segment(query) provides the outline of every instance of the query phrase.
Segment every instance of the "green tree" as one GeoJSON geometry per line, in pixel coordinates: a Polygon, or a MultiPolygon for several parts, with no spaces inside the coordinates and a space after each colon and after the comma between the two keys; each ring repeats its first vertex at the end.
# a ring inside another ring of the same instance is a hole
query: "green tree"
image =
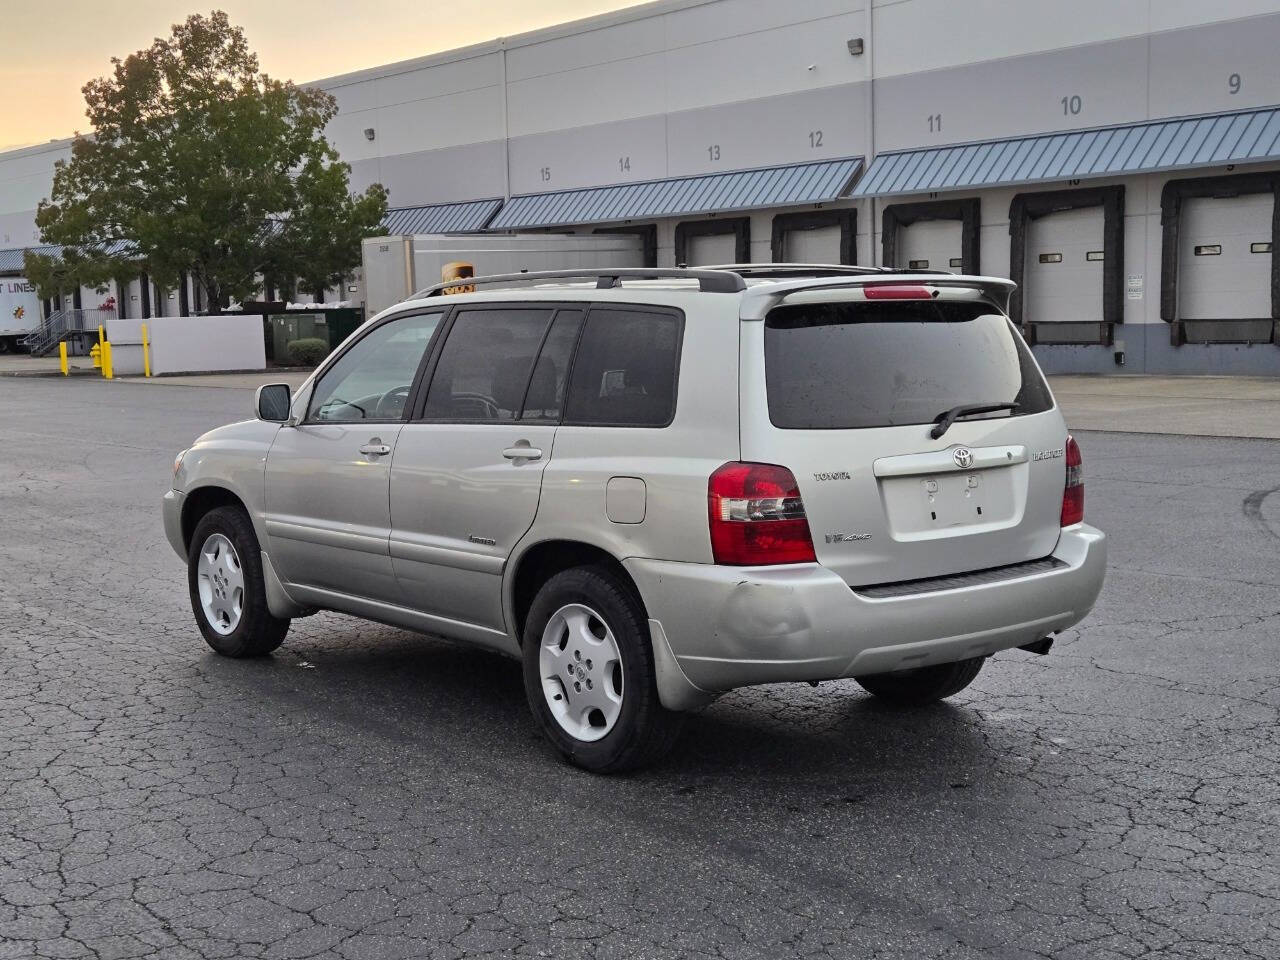
{"type": "Polygon", "coordinates": [[[336,102],[327,92],[274,79],[261,71],[241,29],[219,10],[206,17],[194,14],[148,48],[113,63],[113,75],[91,81],[83,88],[92,135],[75,138],[70,161],[58,163],[49,200],[41,203],[35,219],[45,243],[66,245],[73,268],[54,269],[39,255],[27,253],[27,269],[32,276],[62,283],[73,275],[91,284],[144,269],[162,286],[175,287],[187,270],[213,305],[246,298],[258,290],[260,275],[301,279],[308,288],[338,279],[358,264],[360,238],[377,234],[386,210],[386,189],[375,184],[356,197],[349,190],[349,169],[323,135],[326,124],[336,115],[336,102]]]}
{"type": "Polygon", "coordinates": [[[380,225],[386,213],[386,191],[378,184],[358,196],[350,192],[346,165],[311,166],[298,172],[297,179],[301,201],[287,221],[281,223],[272,248],[274,261],[264,266],[263,273],[287,282],[289,278],[296,278],[299,289],[317,296],[329,287],[341,285],[359,260],[360,243],[363,238],[384,232],[380,225]]]}

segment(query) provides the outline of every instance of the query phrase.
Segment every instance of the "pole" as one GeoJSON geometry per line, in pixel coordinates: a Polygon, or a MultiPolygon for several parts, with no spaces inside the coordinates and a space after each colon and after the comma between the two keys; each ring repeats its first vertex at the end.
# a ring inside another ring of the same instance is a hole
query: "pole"
{"type": "Polygon", "coordinates": [[[104,341],[102,345],[103,349],[102,359],[103,363],[102,369],[104,378],[113,380],[112,348],[109,341],[104,341]]]}
{"type": "Polygon", "coordinates": [[[141,324],[141,333],[144,368],[144,376],[149,378],[151,374],[149,351],[149,342],[148,327],[145,322],[141,324]]]}
{"type": "MultiPolygon", "coordinates": [[[[866,152],[868,165],[874,162],[876,154],[875,125],[875,58],[876,50],[874,34],[874,2],[867,2],[865,6],[866,88],[867,144],[866,152]]],[[[882,264],[881,248],[877,241],[876,201],[874,197],[869,197],[867,206],[868,218],[868,238],[869,250],[868,263],[873,266],[882,264]]]]}
{"type": "Polygon", "coordinates": [[[66,341],[59,341],[59,349],[60,367],[62,375],[69,376],[69,371],[67,349],[66,341]]]}

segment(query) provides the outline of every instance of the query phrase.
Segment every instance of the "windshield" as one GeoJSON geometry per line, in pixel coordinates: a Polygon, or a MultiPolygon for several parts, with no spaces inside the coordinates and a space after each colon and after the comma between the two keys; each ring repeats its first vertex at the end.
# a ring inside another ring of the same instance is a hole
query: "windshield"
{"type": "Polygon", "coordinates": [[[776,427],[792,429],[849,429],[932,423],[948,410],[963,405],[1017,404],[1016,408],[987,412],[982,417],[1024,416],[1052,409],[1052,398],[1024,343],[1008,319],[987,304],[967,301],[852,302],[783,306],[770,311],[765,324],[766,380],[770,418],[776,427]]]}

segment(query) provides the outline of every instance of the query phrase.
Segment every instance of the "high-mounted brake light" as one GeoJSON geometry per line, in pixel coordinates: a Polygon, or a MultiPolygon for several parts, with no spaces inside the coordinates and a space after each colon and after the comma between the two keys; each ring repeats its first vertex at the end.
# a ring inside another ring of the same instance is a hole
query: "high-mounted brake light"
{"type": "Polygon", "coordinates": [[[934,295],[928,288],[918,285],[868,285],[863,287],[864,296],[868,300],[932,300],[934,295]]]}
{"type": "Polygon", "coordinates": [[[732,462],[723,465],[711,475],[708,485],[708,503],[710,534],[714,563],[727,565],[758,565],[815,562],[816,557],[803,503],[794,476],[787,468],[771,464],[732,462]]]}
{"type": "Polygon", "coordinates": [[[1081,450],[1072,436],[1068,435],[1065,446],[1066,480],[1061,511],[1061,526],[1065,527],[1083,522],[1084,517],[1085,493],[1081,450]]]}

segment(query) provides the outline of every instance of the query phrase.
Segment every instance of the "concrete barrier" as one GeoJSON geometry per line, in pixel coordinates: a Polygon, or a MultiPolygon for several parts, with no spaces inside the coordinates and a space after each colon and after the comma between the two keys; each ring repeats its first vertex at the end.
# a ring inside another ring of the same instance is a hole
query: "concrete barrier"
{"type": "Polygon", "coordinates": [[[142,348],[141,325],[147,323],[150,345],[152,374],[191,373],[265,370],[266,362],[262,315],[230,315],[226,316],[156,317],[144,321],[135,319],[107,321],[107,338],[112,344],[115,376],[140,375],[144,369],[142,348]]]}

